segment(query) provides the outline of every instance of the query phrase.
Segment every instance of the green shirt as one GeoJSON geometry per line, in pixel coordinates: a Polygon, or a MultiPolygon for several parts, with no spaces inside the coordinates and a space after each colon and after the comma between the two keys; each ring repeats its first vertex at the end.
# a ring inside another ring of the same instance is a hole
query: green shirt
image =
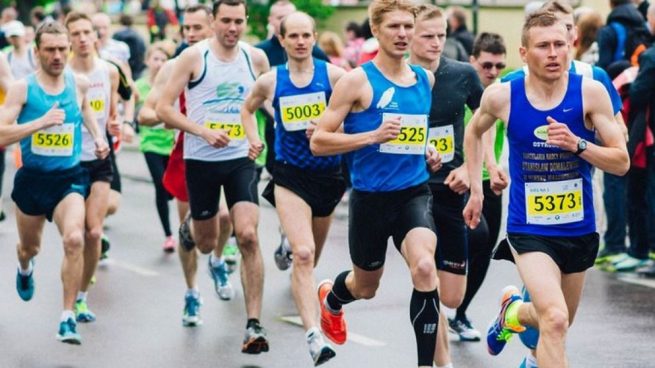
{"type": "MultiPolygon", "coordinates": [[[[497,164],[499,160],[503,149],[505,137],[505,129],[504,122],[500,120],[497,120],[495,126],[496,124],[496,136],[494,146],[494,151],[496,162],[497,164]]],[[[465,109],[465,115],[464,120],[466,126],[472,117],[472,112],[467,106],[465,109]]],[[[483,181],[490,180],[489,174],[485,166],[483,169],[482,177],[483,181]]]]}
{"type": "MultiPolygon", "coordinates": [[[[175,136],[174,130],[165,129],[162,123],[154,127],[144,126],[140,126],[140,150],[143,152],[148,152],[168,156],[171,152],[174,144],[175,136]]],[[[137,104],[138,108],[142,105],[150,91],[151,87],[147,77],[143,77],[135,82],[139,97],[137,104]]]]}

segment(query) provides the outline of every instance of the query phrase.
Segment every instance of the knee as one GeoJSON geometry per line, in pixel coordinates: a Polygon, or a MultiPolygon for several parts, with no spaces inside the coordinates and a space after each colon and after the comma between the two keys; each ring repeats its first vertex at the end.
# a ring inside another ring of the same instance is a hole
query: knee
{"type": "Polygon", "coordinates": [[[439,301],[445,306],[452,309],[458,308],[461,304],[464,296],[463,293],[453,292],[441,292],[440,295],[439,301]]]}
{"type": "Polygon", "coordinates": [[[307,246],[298,246],[293,252],[293,263],[294,267],[302,266],[303,267],[308,266],[313,268],[315,254],[314,250],[307,246]]]}
{"type": "Polygon", "coordinates": [[[377,290],[379,286],[379,281],[373,284],[361,285],[355,285],[355,290],[351,290],[351,294],[357,299],[371,299],[375,297],[377,290]]]}
{"type": "Polygon", "coordinates": [[[241,249],[242,253],[253,252],[258,245],[258,240],[256,230],[254,227],[247,227],[238,231],[237,231],[236,235],[237,241],[241,249]]]}
{"type": "Polygon", "coordinates": [[[69,232],[63,236],[64,251],[66,256],[72,256],[81,253],[83,247],[84,241],[84,236],[82,230],[74,230],[69,232]]]}
{"type": "Polygon", "coordinates": [[[418,260],[411,268],[411,274],[414,285],[422,289],[436,287],[436,268],[433,257],[429,256],[425,256],[418,260]]]}
{"type": "Polygon", "coordinates": [[[204,234],[197,232],[199,233],[194,234],[194,240],[199,251],[203,254],[208,254],[212,252],[216,246],[218,240],[216,236],[212,236],[208,234],[204,234]]]}
{"type": "Polygon", "coordinates": [[[539,319],[539,330],[543,335],[558,336],[564,336],[568,330],[569,324],[569,317],[566,308],[554,307],[549,307],[539,319]]]}

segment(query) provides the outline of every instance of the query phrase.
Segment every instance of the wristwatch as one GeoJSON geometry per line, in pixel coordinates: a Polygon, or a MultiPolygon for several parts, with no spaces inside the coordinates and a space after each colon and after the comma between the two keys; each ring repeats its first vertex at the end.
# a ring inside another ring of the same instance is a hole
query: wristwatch
{"type": "Polygon", "coordinates": [[[588,142],[584,139],[579,139],[577,143],[577,150],[575,153],[575,155],[579,155],[584,151],[587,149],[588,142]]]}

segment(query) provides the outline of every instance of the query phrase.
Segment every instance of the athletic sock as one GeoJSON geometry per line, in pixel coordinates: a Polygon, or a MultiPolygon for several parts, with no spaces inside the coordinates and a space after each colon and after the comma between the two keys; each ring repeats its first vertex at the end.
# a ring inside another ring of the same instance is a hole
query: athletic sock
{"type": "Polygon", "coordinates": [[[71,310],[64,310],[61,315],[61,321],[64,322],[68,320],[69,319],[73,319],[75,322],[75,315],[73,311],[71,310]]]}
{"type": "Polygon", "coordinates": [[[437,289],[426,292],[422,292],[414,289],[411,297],[410,306],[410,317],[414,330],[417,344],[418,362],[418,366],[432,366],[437,338],[437,330],[439,318],[439,297],[437,289]]]}
{"type": "Polygon", "coordinates": [[[536,356],[535,358],[532,354],[533,353],[528,353],[525,358],[525,367],[528,368],[538,368],[536,356]]]}
{"type": "Polygon", "coordinates": [[[348,289],[346,285],[346,279],[348,275],[351,271],[344,271],[336,277],[331,291],[327,296],[325,305],[328,310],[336,314],[341,310],[343,305],[353,302],[355,299],[348,289]]]}
{"type": "Polygon", "coordinates": [[[253,327],[260,326],[260,322],[258,319],[254,318],[251,318],[247,320],[246,329],[253,327]]]}
{"type": "Polygon", "coordinates": [[[33,266],[32,262],[28,262],[28,267],[26,270],[22,269],[22,267],[19,262],[18,267],[18,269],[19,273],[23,276],[28,276],[32,274],[33,270],[33,266]]]}
{"type": "Polygon", "coordinates": [[[315,326],[307,330],[305,335],[306,339],[308,342],[316,335],[321,333],[319,328],[315,326]]]}
{"type": "Polygon", "coordinates": [[[199,292],[198,288],[189,288],[186,293],[184,297],[191,296],[197,299],[199,296],[199,292]]]}
{"type": "Polygon", "coordinates": [[[77,296],[76,301],[86,301],[88,293],[89,292],[84,292],[80,291],[77,296]]]}
{"type": "Polygon", "coordinates": [[[221,266],[224,262],[224,260],[222,256],[220,257],[216,257],[213,252],[210,255],[210,261],[213,268],[215,268],[221,266]]]}
{"type": "Polygon", "coordinates": [[[522,327],[522,325],[520,324],[518,315],[519,307],[524,303],[518,300],[511,303],[507,308],[505,314],[505,324],[509,326],[518,327],[522,327]]]}
{"type": "Polygon", "coordinates": [[[452,362],[445,365],[441,366],[436,366],[436,368],[454,368],[453,364],[452,363],[452,362]]]}

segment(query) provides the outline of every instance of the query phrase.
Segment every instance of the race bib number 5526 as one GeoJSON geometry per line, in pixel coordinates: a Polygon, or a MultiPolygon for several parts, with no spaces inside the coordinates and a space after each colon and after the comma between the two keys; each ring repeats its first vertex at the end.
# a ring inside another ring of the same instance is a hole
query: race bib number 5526
{"type": "Polygon", "coordinates": [[[45,156],[71,156],[73,152],[74,134],[74,124],[63,124],[58,126],[54,126],[49,128],[40,130],[31,135],[31,149],[34,154],[45,156]]]}
{"type": "Polygon", "coordinates": [[[425,154],[425,147],[427,140],[427,115],[396,114],[390,113],[383,113],[383,122],[389,120],[400,118],[400,133],[397,138],[386,143],[380,145],[380,152],[395,154],[425,154]]]}

